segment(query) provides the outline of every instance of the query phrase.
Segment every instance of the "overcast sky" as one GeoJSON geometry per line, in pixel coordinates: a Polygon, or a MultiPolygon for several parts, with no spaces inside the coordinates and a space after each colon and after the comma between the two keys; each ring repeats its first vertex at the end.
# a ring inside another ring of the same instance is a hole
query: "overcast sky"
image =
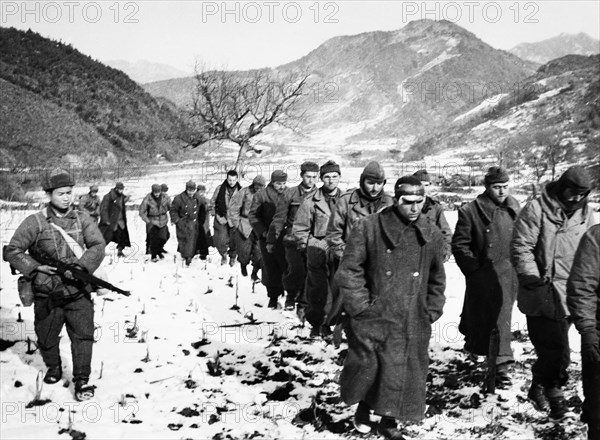
{"type": "Polygon", "coordinates": [[[70,43],[80,51],[102,61],[121,59],[132,61],[140,59],[167,64],[190,73],[197,59],[212,68],[245,69],[278,65],[298,59],[332,37],[377,30],[394,30],[403,27],[407,22],[421,18],[444,19],[457,23],[494,47],[507,50],[522,42],[535,42],[564,33],[585,32],[596,39],[600,39],[600,1],[459,1],[453,2],[389,1],[258,1],[254,2],[188,1],[133,1],[129,2],[103,1],[46,1],[28,2],[3,0],[0,4],[2,26],[34,30],[44,36],[70,43]]]}

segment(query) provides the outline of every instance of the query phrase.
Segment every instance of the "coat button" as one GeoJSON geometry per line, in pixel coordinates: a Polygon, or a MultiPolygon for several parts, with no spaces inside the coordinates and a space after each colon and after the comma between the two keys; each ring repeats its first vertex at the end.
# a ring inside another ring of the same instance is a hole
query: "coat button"
{"type": "Polygon", "coordinates": [[[493,247],[493,244],[488,244],[488,247],[491,248],[493,247]]]}
{"type": "Polygon", "coordinates": [[[392,272],[390,271],[386,271],[386,276],[391,276],[392,274],[392,272]]]}
{"type": "Polygon", "coordinates": [[[388,254],[393,252],[392,251],[391,249],[387,249],[386,251],[388,254]]]}
{"type": "Polygon", "coordinates": [[[419,276],[419,272],[415,272],[411,275],[413,275],[413,277],[418,277],[419,276]]]}
{"type": "Polygon", "coordinates": [[[486,229],[485,232],[490,232],[490,229],[486,229]]]}

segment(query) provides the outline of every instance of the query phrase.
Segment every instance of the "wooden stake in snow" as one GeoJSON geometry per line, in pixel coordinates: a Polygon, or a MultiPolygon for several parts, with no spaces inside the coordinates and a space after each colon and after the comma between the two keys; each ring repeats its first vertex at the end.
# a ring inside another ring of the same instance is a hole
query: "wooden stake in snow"
{"type": "Polygon", "coordinates": [[[34,401],[35,402],[40,400],[41,395],[43,387],[43,372],[39,371],[36,378],[36,391],[33,402],[34,401]]]}
{"type": "Polygon", "coordinates": [[[133,326],[127,329],[127,335],[125,335],[129,338],[134,338],[136,337],[139,330],[138,326],[137,325],[137,315],[135,315],[134,320],[133,326]]]}
{"type": "Polygon", "coordinates": [[[147,348],[145,359],[144,357],[141,361],[146,363],[150,362],[151,358],[150,360],[149,348],[147,344],[146,348],[147,348]]]}
{"type": "Polygon", "coordinates": [[[18,317],[16,322],[20,322],[19,323],[23,322],[23,320],[21,316],[21,312],[18,312],[18,317]]]}
{"type": "Polygon", "coordinates": [[[36,348],[32,350],[31,345],[34,344],[28,336],[27,338],[27,349],[26,354],[30,355],[34,353],[37,349],[37,346],[36,348]]]}
{"type": "Polygon", "coordinates": [[[143,305],[142,311],[140,312],[142,315],[146,313],[145,308],[145,302],[143,305]]]}
{"type": "Polygon", "coordinates": [[[236,279],[235,288],[236,286],[235,293],[235,304],[229,309],[232,310],[236,310],[236,311],[240,310],[240,306],[239,308],[238,304],[239,289],[238,284],[238,278],[236,275],[236,279]]]}
{"type": "Polygon", "coordinates": [[[104,364],[102,360],[101,363],[99,375],[98,380],[102,379],[103,373],[103,368],[104,364]]]}

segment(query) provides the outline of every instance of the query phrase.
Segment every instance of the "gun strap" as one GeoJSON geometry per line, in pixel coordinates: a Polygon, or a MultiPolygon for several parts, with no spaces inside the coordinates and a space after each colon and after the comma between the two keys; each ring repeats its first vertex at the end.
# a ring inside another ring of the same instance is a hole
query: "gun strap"
{"type": "Polygon", "coordinates": [[[56,229],[62,236],[73,253],[77,259],[81,259],[84,252],[81,246],[70,236],[67,233],[64,229],[50,221],[50,225],[56,229]]]}

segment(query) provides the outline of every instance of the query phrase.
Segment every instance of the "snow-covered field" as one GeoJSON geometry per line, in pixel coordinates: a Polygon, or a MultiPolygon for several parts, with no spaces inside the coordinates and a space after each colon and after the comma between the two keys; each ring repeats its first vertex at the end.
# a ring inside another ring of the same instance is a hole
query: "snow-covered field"
{"type": "MultiPolygon", "coordinates": [[[[43,385],[36,400],[36,377],[46,370],[35,346],[32,308],[20,307],[15,277],[11,276],[7,262],[1,262],[0,330],[1,439],[188,439],[324,439],[359,438],[350,427],[353,410],[340,402],[336,381],[346,346],[345,342],[337,349],[328,341],[308,339],[309,327],[303,328],[292,313],[268,309],[265,287],[239,275],[239,267],[219,266],[220,258],[213,252],[206,264],[197,259],[186,269],[177,255],[173,229],[166,259],[151,264],[144,254],[144,226],[136,212],[129,211],[128,220],[133,247],[126,251],[126,258],[117,259],[114,244],[107,247],[106,268],[113,283],[132,292],[130,298],[114,294],[94,298],[96,331],[91,380],[97,387],[94,399],[77,403],[72,396],[70,346],[65,330],[61,342],[64,377],[57,385],[43,385]]],[[[423,423],[406,427],[406,439],[534,439],[584,438],[583,426],[578,420],[563,426],[552,424],[525,401],[534,353],[526,333],[524,316],[514,309],[514,347],[516,362],[513,368],[514,385],[491,396],[480,392],[484,369],[483,358],[473,364],[461,351],[463,339],[457,330],[465,282],[454,262],[446,263],[447,282],[445,315],[435,324],[431,342],[431,360],[427,417],[423,423]]],[[[572,374],[566,394],[574,411],[579,412],[581,392],[578,334],[572,329],[572,374]]],[[[32,212],[3,210],[1,214],[0,237],[4,245],[25,216],[32,212]]],[[[454,226],[457,212],[447,212],[448,221],[454,226]]]]}

